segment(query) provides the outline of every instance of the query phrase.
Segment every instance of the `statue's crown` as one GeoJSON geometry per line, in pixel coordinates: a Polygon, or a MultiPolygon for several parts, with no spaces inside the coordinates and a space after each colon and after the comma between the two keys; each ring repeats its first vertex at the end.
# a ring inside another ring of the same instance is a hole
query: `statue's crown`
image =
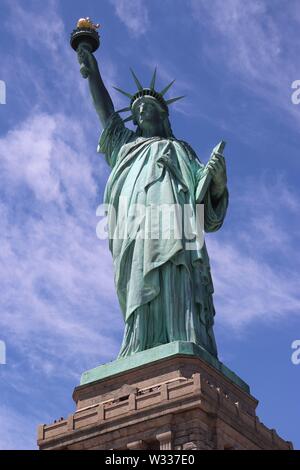
{"type": "MultiPolygon", "coordinates": [[[[121,93],[130,98],[130,103],[129,107],[124,108],[117,111],[118,112],[132,111],[134,106],[137,101],[144,97],[149,97],[153,98],[158,101],[158,102],[168,114],[168,106],[178,100],[184,98],[184,96],[182,96],[165,100],[164,97],[165,94],[173,84],[175,80],[168,84],[163,90],[159,92],[155,90],[156,72],[156,68],[155,68],[149,87],[146,88],[142,86],[136,75],[132,69],[130,69],[133,77],[138,89],[136,93],[132,94],[121,89],[116,87],[114,87],[117,91],[121,93]]],[[[123,120],[126,122],[134,119],[133,115],[131,115],[123,120]]]]}

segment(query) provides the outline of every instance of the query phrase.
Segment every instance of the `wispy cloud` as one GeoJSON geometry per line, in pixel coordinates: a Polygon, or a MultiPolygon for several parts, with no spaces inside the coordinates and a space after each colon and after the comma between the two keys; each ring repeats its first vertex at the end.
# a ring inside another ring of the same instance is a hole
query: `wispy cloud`
{"type": "Polygon", "coordinates": [[[112,266],[107,246],[96,239],[95,229],[97,221],[92,201],[96,205],[96,189],[91,166],[87,164],[84,152],[84,140],[77,128],[78,124],[62,116],[37,115],[29,119],[0,141],[2,188],[6,193],[0,208],[2,220],[1,243],[1,284],[4,291],[1,297],[1,329],[11,339],[15,338],[15,347],[23,340],[28,342],[34,334],[36,338],[32,350],[44,347],[44,352],[54,357],[63,353],[64,360],[71,360],[75,350],[98,356],[110,356],[117,346],[106,325],[114,308],[112,300],[114,295],[112,266]],[[77,136],[76,151],[73,146],[74,132],[77,136]],[[99,304],[107,307],[100,313],[99,304]]]}
{"type": "MultiPolygon", "coordinates": [[[[2,69],[9,88],[10,98],[14,98],[14,123],[8,132],[1,129],[0,148],[0,285],[0,338],[7,342],[7,365],[1,367],[0,448],[33,448],[35,443],[36,423],[49,421],[73,406],[68,397],[82,370],[115,358],[119,347],[123,325],[114,287],[112,262],[107,243],[98,241],[95,231],[98,220],[94,214],[109,171],[94,154],[100,127],[93,112],[86,81],[81,78],[76,56],[69,46],[68,37],[56,1],[47,1],[47,15],[35,1],[29,6],[13,0],[6,2],[11,14],[3,26],[12,39],[14,55],[5,50],[1,58],[2,69]]],[[[248,325],[297,315],[299,311],[298,280],[290,261],[299,262],[296,222],[300,201],[280,175],[275,182],[251,181],[233,191],[228,220],[222,232],[206,236],[212,264],[217,319],[227,331],[244,331],[248,325]]],[[[282,30],[268,14],[267,2],[216,1],[211,4],[198,0],[192,4],[195,18],[210,36],[205,43],[215,45],[212,49],[206,49],[207,57],[212,53],[219,72],[230,70],[231,78],[269,100],[276,98],[276,104],[285,105],[279,88],[294,74],[297,66],[286,63],[283,52],[288,45],[294,51],[290,36],[283,38],[282,30]],[[261,18],[266,18],[265,27],[261,18]]],[[[144,1],[112,0],[117,15],[134,37],[149,31],[149,4],[144,1]]],[[[183,94],[197,83],[197,79],[181,81],[182,74],[174,68],[172,54],[158,68],[158,80],[163,82],[179,77],[174,87],[174,93],[183,94]]],[[[107,84],[121,85],[118,61],[112,62],[104,48],[101,52],[101,69],[107,84]]],[[[155,64],[149,49],[144,64],[151,65],[150,76],[155,64]]],[[[190,114],[193,110],[186,108],[188,100],[178,105],[178,111],[190,114]]]]}
{"type": "Polygon", "coordinates": [[[119,18],[125,25],[128,29],[134,36],[138,36],[144,34],[148,30],[149,26],[149,18],[148,9],[145,0],[110,0],[114,7],[116,13],[119,18]]]}
{"type": "MultiPolygon", "coordinates": [[[[47,50],[47,54],[52,53],[52,59],[55,59],[55,55],[59,61],[59,55],[56,54],[60,49],[61,39],[65,35],[64,24],[61,17],[57,11],[57,0],[49,0],[47,6],[47,16],[43,9],[37,9],[33,12],[31,8],[24,8],[22,4],[16,0],[6,2],[13,14],[14,20],[13,35],[19,37],[24,48],[34,49],[40,52],[46,49],[47,50]]],[[[8,17],[4,23],[5,28],[11,29],[11,24],[8,17]]]]}
{"type": "Polygon", "coordinates": [[[300,308],[299,289],[299,277],[287,266],[283,269],[276,269],[269,263],[260,258],[255,256],[255,246],[253,246],[253,257],[242,248],[230,243],[223,244],[214,241],[209,243],[213,264],[214,283],[216,292],[218,321],[234,327],[241,328],[254,321],[259,322],[263,325],[266,321],[271,323],[286,316],[298,314],[300,308]]]}
{"type": "Polygon", "coordinates": [[[295,208],[299,206],[299,199],[289,187],[280,174],[271,181],[264,178],[258,180],[249,180],[233,203],[231,226],[226,229],[225,237],[206,237],[212,262],[218,320],[227,326],[242,329],[252,322],[274,322],[290,315],[297,315],[300,310],[299,287],[299,276],[293,265],[298,266],[300,259],[297,249],[299,242],[300,234],[297,228],[297,212],[295,208]],[[255,187],[255,198],[252,194],[255,187]]]}
{"type": "MultiPolygon", "coordinates": [[[[24,117],[0,138],[0,172],[1,254],[0,275],[2,288],[0,325],[1,337],[5,337],[8,348],[8,362],[13,361],[9,351],[13,351],[27,361],[24,367],[46,376],[58,375],[72,377],[76,373],[77,380],[81,370],[99,363],[99,358],[112,359],[117,353],[122,326],[122,321],[114,289],[111,257],[106,243],[101,243],[96,237],[96,207],[100,202],[99,193],[107,175],[104,162],[95,154],[99,132],[92,130],[91,119],[82,119],[83,113],[93,113],[87,83],[80,75],[76,56],[68,44],[68,37],[55,0],[48,2],[47,15],[36,5],[26,9],[19,1],[7,2],[10,15],[5,23],[8,28],[12,20],[17,24],[11,35],[16,41],[16,51],[13,63],[8,53],[2,56],[10,87],[20,99],[15,103],[24,117]],[[37,55],[29,66],[26,58],[29,53],[37,55]],[[16,62],[20,73],[16,75],[16,62]]],[[[113,82],[116,67],[106,60],[101,61],[109,82],[113,82]]]]}
{"type": "MultiPolygon", "coordinates": [[[[200,0],[192,0],[191,3],[195,18],[204,25],[206,24],[208,28],[213,28],[214,32],[223,37],[223,41],[219,44],[220,48],[217,52],[218,56],[221,53],[230,66],[234,67],[237,72],[247,75],[249,79],[256,79],[260,81],[269,81],[269,75],[266,76],[262,71],[266,71],[267,67],[276,67],[280,58],[281,48],[281,40],[280,33],[273,17],[269,14],[266,2],[259,0],[255,0],[246,4],[241,0],[229,0],[225,3],[221,0],[214,0],[209,6],[207,2],[200,0]]],[[[273,77],[276,81],[279,77],[273,77]]]]}
{"type": "Polygon", "coordinates": [[[201,50],[209,60],[219,67],[220,71],[230,71],[231,81],[234,73],[238,84],[248,88],[251,93],[257,94],[277,106],[287,111],[297,118],[296,107],[291,104],[291,82],[298,78],[299,64],[299,55],[296,50],[293,31],[299,28],[299,19],[294,13],[298,8],[296,2],[292,1],[285,4],[285,9],[290,13],[282,16],[282,7],[263,0],[255,0],[247,3],[242,0],[214,0],[208,3],[204,0],[191,0],[190,2],[194,18],[201,26],[208,39],[201,46],[201,50]]]}
{"type": "MultiPolygon", "coordinates": [[[[9,53],[2,53],[2,69],[10,93],[17,97],[17,103],[22,109],[22,116],[24,112],[30,113],[46,111],[50,114],[56,114],[60,112],[68,117],[88,115],[91,119],[80,119],[81,132],[85,132],[86,143],[95,137],[90,123],[94,122],[94,128],[101,128],[95,113],[93,114],[92,103],[89,91],[88,82],[82,78],[76,54],[69,45],[69,35],[59,11],[59,3],[55,0],[48,0],[46,14],[41,6],[35,4],[28,7],[16,0],[11,2],[7,2],[8,14],[4,23],[4,28],[14,41],[15,53],[13,62],[9,53]],[[12,21],[16,26],[11,30],[12,21]],[[27,59],[30,54],[31,60],[27,59]]],[[[104,80],[118,106],[119,98],[111,87],[117,83],[118,67],[116,63],[112,61],[108,55],[102,54],[101,61],[101,68],[104,72],[104,80]]],[[[93,151],[98,145],[94,142],[93,151]]]]}

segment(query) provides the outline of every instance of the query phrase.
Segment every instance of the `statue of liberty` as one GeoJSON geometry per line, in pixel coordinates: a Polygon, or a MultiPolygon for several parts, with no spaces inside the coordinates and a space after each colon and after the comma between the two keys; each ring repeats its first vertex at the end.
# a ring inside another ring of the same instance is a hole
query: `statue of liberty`
{"type": "Polygon", "coordinates": [[[176,138],[173,134],[169,119],[169,105],[182,97],[165,100],[165,95],[173,82],[160,91],[156,90],[156,69],[148,88],[144,88],[132,70],[137,92],[129,93],[116,89],[130,98],[128,107],[116,112],[111,98],[102,80],[96,59],[90,49],[80,44],[77,50],[79,62],[83,64],[82,75],[88,79],[93,102],[103,128],[97,151],[104,154],[111,171],[105,190],[104,201],[113,211],[108,210],[108,222],[109,244],[113,259],[116,290],[125,322],[124,336],[119,357],[125,357],[141,351],[178,340],[193,342],[217,358],[217,350],[213,329],[215,311],[213,303],[213,286],[208,255],[205,244],[197,245],[192,249],[186,249],[185,236],[167,238],[157,224],[159,237],[136,237],[137,227],[135,223],[130,224],[128,237],[114,237],[115,230],[122,232],[123,228],[130,219],[130,209],[135,203],[147,208],[163,204],[189,208],[191,213],[195,215],[197,204],[204,203],[204,232],[213,232],[219,230],[224,220],[228,204],[228,196],[225,160],[221,152],[215,151],[206,165],[200,162],[192,148],[185,142],[176,138]],[[121,210],[120,203],[123,198],[129,201],[127,213],[121,210]],[[128,129],[124,124],[131,119],[137,130],[128,129]],[[131,116],[123,120],[118,113],[129,111],[131,116]],[[206,180],[210,183],[203,186],[204,175],[209,176],[206,180]]]}

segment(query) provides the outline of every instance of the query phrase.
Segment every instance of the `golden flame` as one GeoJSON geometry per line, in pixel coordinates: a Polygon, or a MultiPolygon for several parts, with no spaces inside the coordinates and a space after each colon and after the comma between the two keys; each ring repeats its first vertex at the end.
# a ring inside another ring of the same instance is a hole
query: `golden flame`
{"type": "Polygon", "coordinates": [[[77,23],[77,28],[87,28],[96,30],[97,29],[100,27],[100,24],[94,24],[89,17],[85,17],[87,18],[80,18],[77,23]]]}

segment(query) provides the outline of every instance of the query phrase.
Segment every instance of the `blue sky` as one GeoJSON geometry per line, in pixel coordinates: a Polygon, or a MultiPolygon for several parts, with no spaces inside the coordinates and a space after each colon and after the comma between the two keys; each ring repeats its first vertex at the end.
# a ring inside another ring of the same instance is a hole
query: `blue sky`
{"type": "Polygon", "coordinates": [[[176,81],[169,96],[186,95],[186,99],[171,106],[171,117],[174,134],[192,145],[202,161],[206,162],[213,147],[223,138],[227,143],[226,152],[230,197],[230,207],[222,230],[206,236],[215,288],[216,336],[221,360],[250,384],[252,393],[260,402],[257,411],[261,420],[299,448],[299,406],[300,366],[293,365],[291,343],[300,337],[299,256],[300,229],[299,150],[300,105],[291,103],[292,82],[300,78],[300,55],[297,40],[300,23],[299,3],[295,0],[225,0],[84,0],[25,0],[0,0],[0,10],[2,23],[0,77],[6,84],[6,105],[0,105],[0,258],[0,340],[7,342],[7,365],[0,365],[0,449],[35,448],[36,426],[70,414],[75,407],[70,396],[83,371],[115,358],[120,346],[123,324],[114,289],[112,264],[107,242],[96,238],[96,207],[101,203],[109,169],[96,148],[101,128],[91,104],[86,81],[81,78],[75,53],[69,46],[69,35],[79,17],[88,16],[101,23],[101,46],[97,55],[103,78],[118,108],[128,103],[112,89],[113,84],[129,91],[135,89],[128,68],[132,66],[143,83],[148,84],[154,67],[158,65],[158,85],[162,88],[175,77],[176,81]]]}

